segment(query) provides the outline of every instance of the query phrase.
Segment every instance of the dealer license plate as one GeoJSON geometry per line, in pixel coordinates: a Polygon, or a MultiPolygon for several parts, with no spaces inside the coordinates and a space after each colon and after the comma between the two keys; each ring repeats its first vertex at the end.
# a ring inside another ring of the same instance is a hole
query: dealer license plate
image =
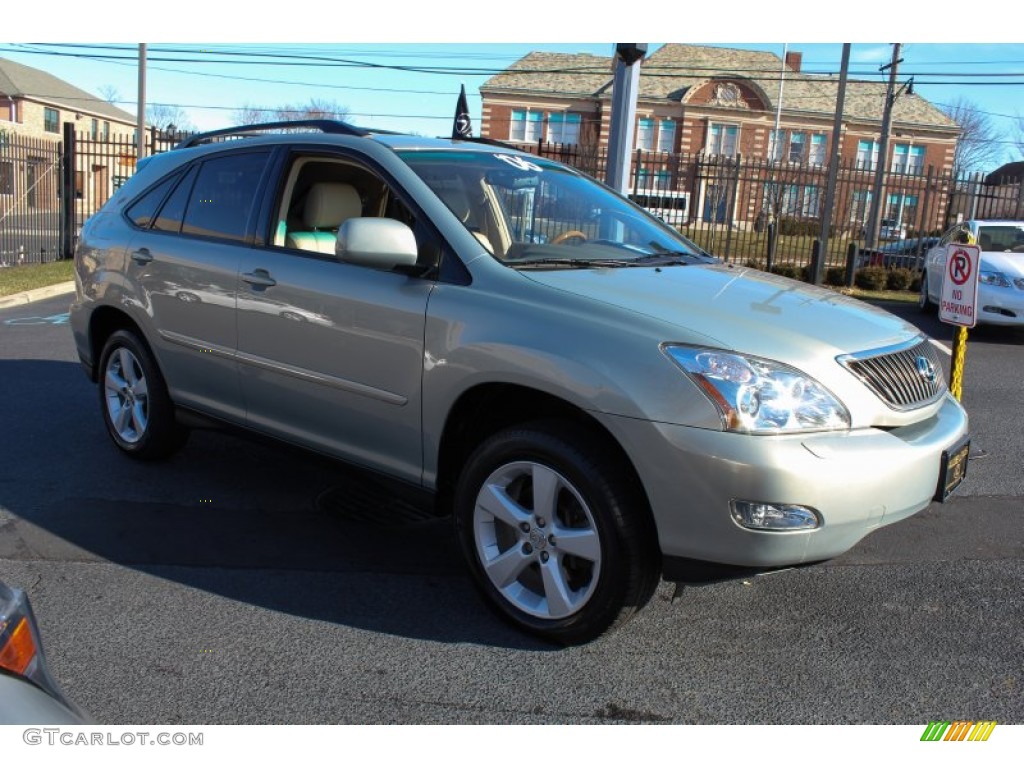
{"type": "Polygon", "coordinates": [[[965,439],[962,443],[942,454],[938,486],[934,501],[944,502],[961,483],[966,475],[970,445],[969,439],[965,439]]]}

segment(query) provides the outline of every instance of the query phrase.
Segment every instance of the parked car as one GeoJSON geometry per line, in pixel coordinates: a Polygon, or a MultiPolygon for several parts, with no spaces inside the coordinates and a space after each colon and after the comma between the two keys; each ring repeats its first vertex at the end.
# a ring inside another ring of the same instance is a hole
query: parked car
{"type": "Polygon", "coordinates": [[[83,712],[67,699],[50,673],[43,652],[37,624],[27,594],[22,590],[13,588],[0,581],[0,725],[59,724],[81,724],[89,721],[83,712]]]}
{"type": "Polygon", "coordinates": [[[888,268],[909,268],[915,270],[922,269],[925,256],[930,248],[934,247],[939,241],[939,237],[926,237],[909,239],[888,243],[874,249],[861,249],[859,253],[858,267],[867,266],[882,266],[888,268]]]}
{"type": "Polygon", "coordinates": [[[907,236],[907,230],[906,225],[901,223],[895,219],[882,219],[880,224],[879,237],[880,241],[899,240],[905,240],[907,236]]]}
{"type": "MultiPolygon", "coordinates": [[[[882,219],[879,224],[879,231],[878,238],[879,242],[898,240],[904,240],[907,236],[907,227],[896,219],[882,219]]],[[[867,239],[867,226],[861,228],[860,235],[861,239],[867,239]]]]}
{"type": "Polygon", "coordinates": [[[140,163],[137,172],[85,226],[76,255],[77,294],[69,318],[80,361],[98,389],[101,416],[114,445],[136,459],[162,459],[182,447],[189,425],[227,423],[300,445],[428,490],[451,517],[471,575],[490,605],[516,626],[562,644],[588,642],[625,619],[648,601],[660,579],[812,563],[842,554],[875,528],[904,519],[948,495],[962,477],[968,449],[966,413],[949,394],[935,348],[919,330],[892,315],[849,298],[759,271],[721,263],[633,203],[571,168],[492,142],[437,140],[369,131],[338,122],[287,123],[288,132],[253,136],[260,126],[212,132],[140,163]],[[182,301],[175,294],[190,283],[235,302],[182,301]],[[294,322],[278,311],[286,305],[324,318],[323,322],[294,322]]]}
{"type": "Polygon", "coordinates": [[[970,220],[951,227],[928,252],[920,291],[919,306],[926,311],[934,311],[940,300],[943,276],[945,272],[947,244],[961,242],[976,243],[981,251],[976,319],[978,324],[1024,326],[1024,221],[1006,220],[970,220]]]}

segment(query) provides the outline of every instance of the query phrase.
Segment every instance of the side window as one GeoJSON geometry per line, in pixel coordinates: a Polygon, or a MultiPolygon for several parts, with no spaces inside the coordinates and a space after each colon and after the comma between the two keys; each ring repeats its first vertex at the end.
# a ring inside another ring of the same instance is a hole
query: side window
{"type": "Polygon", "coordinates": [[[176,233],[180,232],[186,208],[197,173],[197,168],[194,166],[183,180],[175,189],[161,209],[153,225],[154,230],[176,233]]]}
{"type": "Polygon", "coordinates": [[[157,210],[168,192],[182,174],[176,173],[165,179],[145,193],[126,209],[126,214],[135,225],[142,228],[148,227],[152,222],[157,210]]]}
{"type": "Polygon", "coordinates": [[[285,176],[271,241],[275,246],[333,257],[336,251],[338,229],[349,219],[361,217],[390,218],[409,226],[413,231],[418,247],[418,263],[426,269],[437,265],[441,259],[441,246],[438,238],[384,178],[372,169],[352,159],[333,156],[310,156],[296,155],[285,176]]]}
{"type": "Polygon", "coordinates": [[[203,162],[189,194],[181,233],[242,241],[245,237],[248,220],[259,191],[259,182],[268,158],[267,153],[248,153],[217,157],[203,162]]]}

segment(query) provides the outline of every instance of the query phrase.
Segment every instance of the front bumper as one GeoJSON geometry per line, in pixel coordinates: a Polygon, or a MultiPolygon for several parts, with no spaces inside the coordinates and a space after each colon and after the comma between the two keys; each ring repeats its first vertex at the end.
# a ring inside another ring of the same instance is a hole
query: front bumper
{"type": "Polygon", "coordinates": [[[830,559],[848,550],[873,529],[905,518],[927,507],[937,491],[942,453],[967,435],[967,414],[949,394],[934,417],[913,425],[890,430],[873,429],[780,436],[754,436],[614,417],[607,423],[634,461],[653,511],[663,555],[755,568],[779,567],[830,559]],[[729,514],[732,499],[763,502],[799,504],[817,510],[823,525],[811,531],[756,531],[740,527],[729,514]]]}
{"type": "Polygon", "coordinates": [[[984,286],[979,286],[977,306],[977,322],[984,324],[1016,326],[1024,326],[1024,290],[1013,288],[984,286]]]}

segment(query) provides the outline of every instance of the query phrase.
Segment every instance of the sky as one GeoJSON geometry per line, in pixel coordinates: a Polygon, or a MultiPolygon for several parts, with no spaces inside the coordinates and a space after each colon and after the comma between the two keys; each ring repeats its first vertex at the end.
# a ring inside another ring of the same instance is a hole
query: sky
{"type": "MultiPolygon", "coordinates": [[[[243,106],[276,107],[319,99],[334,102],[348,110],[348,120],[358,125],[428,135],[450,135],[458,92],[465,85],[475,133],[479,133],[481,106],[479,87],[491,76],[533,50],[612,55],[614,39],[649,39],[673,29],[672,41],[766,50],[782,56],[784,47],[803,53],[803,71],[839,73],[842,43],[823,43],[824,31],[839,24],[822,19],[821,3],[787,2],[784,12],[745,0],[729,4],[729,18],[700,19],[677,3],[649,0],[643,13],[630,12],[612,20],[592,3],[562,3],[549,9],[532,3],[517,14],[510,6],[395,1],[362,10],[363,16],[346,19],[343,4],[302,4],[301,23],[285,24],[289,37],[249,19],[239,23],[238,14],[186,0],[150,28],[164,43],[148,43],[147,102],[180,107],[193,128],[206,130],[235,124],[243,106]],[[336,59],[330,67],[318,56],[336,59]]],[[[929,29],[909,7],[904,13],[872,0],[858,4],[858,19],[843,19],[842,32],[852,43],[851,78],[885,81],[878,67],[890,61],[892,43],[875,42],[882,32],[906,30],[900,81],[914,74],[915,92],[941,108],[964,98],[989,117],[1000,136],[1000,161],[1020,159],[1018,118],[1024,118],[1024,41],[969,38],[978,25],[938,19],[929,29]]],[[[8,34],[17,29],[21,41],[0,43],[0,57],[43,69],[92,93],[116,89],[118,106],[135,113],[138,82],[138,26],[123,23],[124,11],[110,24],[102,11],[69,4],[66,13],[44,23],[24,8],[13,11],[26,17],[4,26],[8,34]]],[[[973,12],[985,12],[989,0],[970,4],[973,12]]],[[[650,42],[650,52],[662,44],[650,42]]]]}

